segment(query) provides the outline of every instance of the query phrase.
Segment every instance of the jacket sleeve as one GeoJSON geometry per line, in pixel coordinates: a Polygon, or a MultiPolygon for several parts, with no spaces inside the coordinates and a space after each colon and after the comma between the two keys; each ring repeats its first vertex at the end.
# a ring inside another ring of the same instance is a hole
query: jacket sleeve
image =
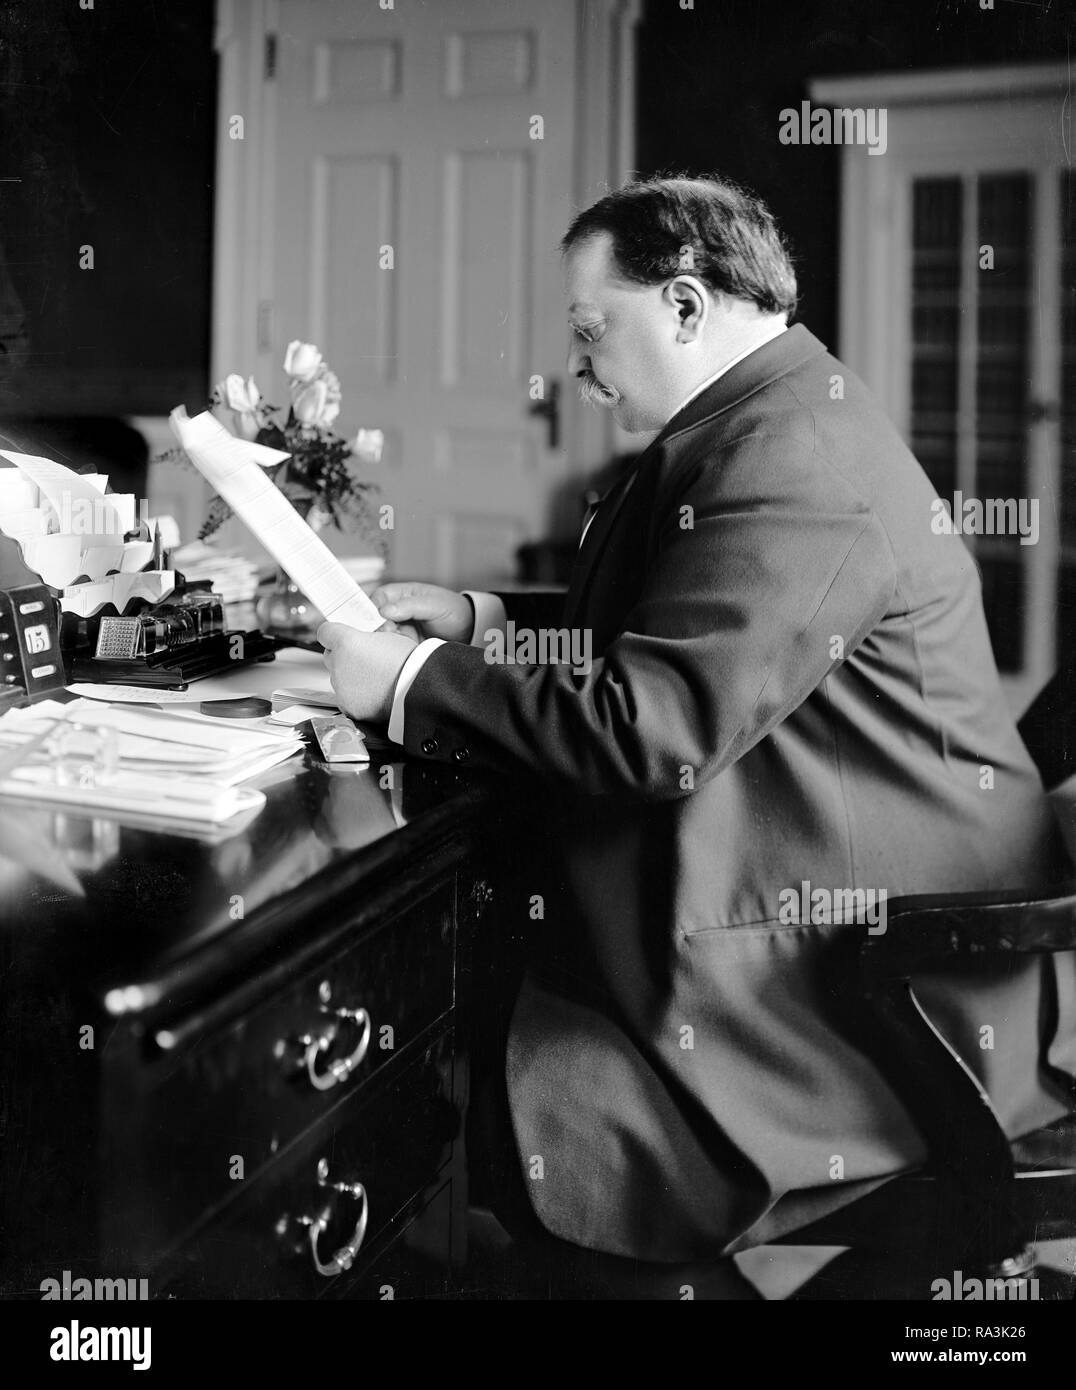
{"type": "Polygon", "coordinates": [[[896,568],[887,534],[874,512],[831,466],[803,446],[753,434],[672,472],[659,489],[652,523],[658,532],[640,596],[614,639],[586,671],[569,665],[490,664],[488,651],[447,643],[429,658],[409,692],[405,747],[426,759],[475,763],[545,775],[589,794],[616,794],[658,800],[685,795],[684,782],[697,787],[731,764],[808,697],[837,662],[833,637],[841,637],[845,659],[884,616],[896,588],[896,568]]]}
{"type": "Polygon", "coordinates": [[[515,622],[517,626],[535,628],[559,625],[565,604],[565,594],[558,590],[537,590],[520,593],[497,593],[505,606],[508,618],[515,622]]]}

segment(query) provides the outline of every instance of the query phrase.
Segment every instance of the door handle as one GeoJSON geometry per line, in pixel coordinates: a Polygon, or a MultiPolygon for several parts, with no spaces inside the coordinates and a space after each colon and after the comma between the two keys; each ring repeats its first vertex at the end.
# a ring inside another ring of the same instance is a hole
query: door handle
{"type": "Polygon", "coordinates": [[[546,419],[548,433],[548,447],[552,450],[559,448],[560,438],[560,382],[554,378],[549,382],[546,397],[531,404],[528,411],[531,415],[546,419]]]}

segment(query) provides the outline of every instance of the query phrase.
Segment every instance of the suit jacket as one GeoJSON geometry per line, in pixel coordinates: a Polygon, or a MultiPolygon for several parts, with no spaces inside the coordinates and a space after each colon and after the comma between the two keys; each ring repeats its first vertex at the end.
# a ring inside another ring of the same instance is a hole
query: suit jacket
{"type": "MultiPolygon", "coordinates": [[[[524,1175],[538,1217],[553,1234],[591,1248],[658,1261],[713,1256],[790,1229],[924,1159],[924,1142],[877,1068],[855,1004],[849,965],[868,926],[818,907],[798,922],[788,905],[802,887],[900,893],[1042,887],[1054,869],[1049,815],[1039,779],[1005,706],[988,640],[976,567],[961,539],[932,528],[934,488],[864,385],[799,326],[744,359],[676,414],[602,503],[583,541],[567,598],[505,597],[514,622],[590,629],[595,659],[589,671],[564,664],[489,664],[482,648],[446,643],[427,661],[406,698],[406,747],[421,758],[487,763],[537,778],[527,862],[508,908],[516,922],[535,917],[536,954],[515,1007],[508,1044],[507,1083],[524,1175]]],[[[919,997],[983,1080],[1009,1133],[1024,1132],[1065,1112],[1038,1063],[1044,963],[920,980],[919,997]]]]}

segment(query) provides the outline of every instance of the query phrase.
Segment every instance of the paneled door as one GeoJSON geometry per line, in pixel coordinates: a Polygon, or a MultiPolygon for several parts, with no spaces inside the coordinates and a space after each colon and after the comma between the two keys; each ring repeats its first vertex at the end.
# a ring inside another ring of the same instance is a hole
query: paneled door
{"type": "MultiPolygon", "coordinates": [[[[316,341],[339,376],[343,387],[342,434],[363,426],[385,432],[383,461],[368,468],[393,516],[387,534],[392,574],[456,584],[492,584],[513,576],[517,546],[550,533],[553,501],[583,466],[600,461],[601,444],[563,377],[567,338],[557,243],[575,206],[613,181],[624,144],[625,27],[631,6],[563,0],[349,0],[280,0],[251,7],[265,48],[261,81],[250,66],[245,91],[256,115],[255,143],[222,140],[220,177],[225,258],[244,219],[256,267],[232,258],[244,292],[222,282],[217,324],[231,307],[253,321],[259,386],[274,401],[284,394],[281,360],[289,339],[316,341]],[[247,207],[228,209],[230,171],[247,191],[247,207]],[[579,170],[589,158],[593,188],[579,170]],[[595,146],[595,121],[605,133],[595,146]]],[[[225,327],[214,347],[220,370],[245,370],[221,357],[237,336],[225,327]]],[[[242,81],[222,88],[222,101],[243,101],[242,81]]],[[[259,32],[255,22],[240,36],[250,54],[259,32]]],[[[345,552],[355,544],[343,537],[332,543],[345,552]]]]}

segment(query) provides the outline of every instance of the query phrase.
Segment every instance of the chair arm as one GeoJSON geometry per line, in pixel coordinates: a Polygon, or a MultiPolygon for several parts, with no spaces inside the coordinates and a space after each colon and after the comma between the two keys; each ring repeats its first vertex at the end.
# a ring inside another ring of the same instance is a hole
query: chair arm
{"type": "Polygon", "coordinates": [[[1049,897],[1033,896],[1024,891],[909,896],[895,899],[888,905],[885,933],[868,937],[863,950],[862,966],[866,980],[906,979],[917,969],[958,956],[1047,953],[1076,950],[1076,885],[1067,885],[1049,897]]]}
{"type": "Polygon", "coordinates": [[[1014,1176],[1011,1147],[980,1081],[925,1013],[915,994],[911,974],[949,960],[1076,950],[1076,894],[1068,884],[1065,892],[1049,898],[1033,897],[1025,892],[930,895],[894,899],[887,913],[885,934],[866,937],[860,953],[860,972],[864,998],[879,1029],[879,1065],[925,1137],[932,1161],[958,1177],[963,1187],[995,1191],[1014,1176]]]}

